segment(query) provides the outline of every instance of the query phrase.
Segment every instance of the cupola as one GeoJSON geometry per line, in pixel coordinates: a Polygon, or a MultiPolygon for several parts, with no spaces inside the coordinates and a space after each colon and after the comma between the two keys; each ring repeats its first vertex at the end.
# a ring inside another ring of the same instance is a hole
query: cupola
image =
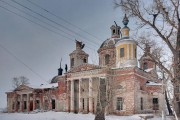
{"type": "Polygon", "coordinates": [[[116,68],[133,67],[137,66],[137,58],[136,54],[137,50],[137,45],[136,40],[135,42],[132,38],[131,40],[129,36],[129,32],[130,30],[128,26],[127,26],[129,21],[126,15],[126,13],[124,17],[124,18],[122,22],[123,22],[124,26],[121,30],[122,36],[115,45],[116,49],[116,68]]]}
{"type": "Polygon", "coordinates": [[[86,45],[81,42],[76,40],[76,50],[75,50],[71,53],[70,53],[69,57],[70,55],[70,68],[73,68],[85,63],[88,63],[88,57],[89,55],[82,50],[84,47],[86,45]]]}
{"type": "Polygon", "coordinates": [[[111,37],[114,38],[120,38],[120,31],[121,27],[117,25],[115,21],[114,20],[115,25],[113,25],[110,27],[111,31],[111,37]]]}

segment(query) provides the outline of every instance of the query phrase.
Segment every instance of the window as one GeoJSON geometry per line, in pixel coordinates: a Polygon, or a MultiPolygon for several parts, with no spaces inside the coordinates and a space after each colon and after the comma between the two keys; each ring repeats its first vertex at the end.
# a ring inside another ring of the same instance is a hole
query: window
{"type": "Polygon", "coordinates": [[[148,64],[145,62],[143,65],[143,70],[146,70],[148,68],[148,64]]]}
{"type": "Polygon", "coordinates": [[[110,55],[108,54],[106,54],[105,57],[105,65],[109,64],[110,59],[110,55]]]}
{"type": "Polygon", "coordinates": [[[87,63],[87,61],[85,57],[83,60],[84,63],[87,63]]]}
{"type": "Polygon", "coordinates": [[[120,48],[120,58],[124,57],[124,48],[120,48]]]}
{"type": "Polygon", "coordinates": [[[153,110],[158,110],[159,108],[158,102],[158,98],[153,98],[153,110]]]}
{"type": "Polygon", "coordinates": [[[136,57],[136,51],[137,53],[136,47],[134,53],[135,51],[134,55],[135,53],[135,59],[136,57]]]}
{"type": "Polygon", "coordinates": [[[83,108],[84,111],[84,97],[82,100],[83,108]]]}
{"type": "Polygon", "coordinates": [[[140,105],[141,109],[142,111],[143,109],[143,98],[141,96],[140,103],[141,107],[140,105]]]}
{"type": "Polygon", "coordinates": [[[75,66],[74,65],[74,58],[72,58],[71,61],[71,67],[75,66]]]}
{"type": "Polygon", "coordinates": [[[123,110],[123,101],[122,97],[117,97],[117,103],[116,110],[120,110],[118,111],[123,110]]]}

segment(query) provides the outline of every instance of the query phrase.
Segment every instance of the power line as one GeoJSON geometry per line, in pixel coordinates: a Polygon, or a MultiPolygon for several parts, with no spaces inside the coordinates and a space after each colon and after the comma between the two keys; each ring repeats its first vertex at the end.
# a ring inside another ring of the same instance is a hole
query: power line
{"type": "MultiPolygon", "coordinates": [[[[0,43],[0,47],[4,49],[5,51],[11,55],[22,64],[26,67],[32,72],[38,76],[39,78],[47,83],[49,82],[45,81],[45,80],[41,75],[36,72],[24,62],[10,51],[5,47],[1,44],[0,43]]],[[[0,6],[1,8],[18,16],[27,20],[28,21],[40,26],[41,27],[46,29],[59,35],[59,33],[56,32],[51,30],[48,28],[44,26],[42,26],[42,25],[35,22],[21,15],[17,14],[17,13],[10,10],[2,6],[0,6]]],[[[68,38],[68,40],[72,40],[71,39],[65,36],[62,37],[68,38]]],[[[87,46],[89,49],[93,49],[91,48],[87,46]]],[[[63,35],[60,35],[61,36],[63,35]]]]}
{"type": "MultiPolygon", "coordinates": [[[[52,30],[47,27],[40,24],[36,22],[34,22],[34,21],[27,18],[17,13],[6,8],[2,6],[0,6],[2,8],[5,10],[10,12],[22,18],[27,20],[28,21],[37,25],[45,29],[47,29],[47,30],[52,32],[67,39],[72,41],[75,42],[75,40],[73,40],[70,38],[64,35],[63,35],[60,33],[52,30]]],[[[87,46],[87,48],[94,50],[93,48],[87,46]]],[[[3,0],[0,0],[1,1],[3,0]]]]}
{"type": "MultiPolygon", "coordinates": [[[[27,15],[28,15],[40,21],[41,22],[46,24],[58,30],[59,30],[64,33],[73,37],[76,37],[62,30],[57,27],[52,25],[47,22],[41,20],[41,19],[34,16],[16,7],[2,0],[0,0],[2,2],[18,10],[19,11],[20,11],[26,14],[27,15]]],[[[68,39],[70,39],[69,37],[68,39]]]]}
{"type": "MultiPolygon", "coordinates": [[[[39,78],[47,83],[49,82],[46,81],[45,80],[41,75],[36,72],[30,67],[26,64],[20,59],[10,51],[5,47],[1,44],[0,43],[0,47],[3,49],[17,60],[26,67],[33,73],[39,77],[39,78]]],[[[0,5],[0,7],[1,7],[1,6],[0,5]]]]}
{"type": "Polygon", "coordinates": [[[36,22],[34,22],[34,21],[27,18],[19,14],[17,14],[17,13],[10,10],[2,6],[0,6],[1,8],[5,9],[5,10],[10,12],[24,19],[28,20],[28,21],[33,23],[41,27],[50,31],[59,35],[72,41],[73,41],[75,40],[70,40],[72,39],[59,33],[50,29],[49,28],[42,25],[36,22]]]}
{"type": "Polygon", "coordinates": [[[50,14],[63,21],[75,27],[81,31],[82,31],[93,37],[101,42],[102,42],[98,37],[84,30],[76,25],[75,25],[61,17],[56,15],[57,14],[55,14],[44,8],[33,2],[29,0],[27,0],[27,1],[37,7],[50,14]]]}
{"type": "MultiPolygon", "coordinates": [[[[13,2],[17,4],[26,9],[27,9],[32,12],[36,14],[49,21],[67,30],[83,38],[87,39],[89,38],[87,38],[72,30],[66,27],[65,26],[54,21],[45,16],[44,16],[41,14],[35,11],[34,11],[28,7],[25,6],[18,2],[14,0],[10,0],[13,2]]],[[[97,45],[99,43],[95,43],[91,41],[87,41],[93,43],[95,44],[93,45],[97,45]]]]}

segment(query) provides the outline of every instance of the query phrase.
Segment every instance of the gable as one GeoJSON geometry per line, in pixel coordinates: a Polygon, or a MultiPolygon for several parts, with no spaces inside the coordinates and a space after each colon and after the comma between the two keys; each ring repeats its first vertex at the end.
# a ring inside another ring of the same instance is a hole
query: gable
{"type": "Polygon", "coordinates": [[[101,67],[97,65],[89,64],[85,63],[87,64],[83,64],[76,67],[72,68],[68,71],[68,73],[77,72],[86,71],[98,69],[101,69],[101,67]]]}
{"type": "Polygon", "coordinates": [[[25,85],[21,85],[14,90],[15,91],[32,91],[34,89],[30,87],[25,85]]]}

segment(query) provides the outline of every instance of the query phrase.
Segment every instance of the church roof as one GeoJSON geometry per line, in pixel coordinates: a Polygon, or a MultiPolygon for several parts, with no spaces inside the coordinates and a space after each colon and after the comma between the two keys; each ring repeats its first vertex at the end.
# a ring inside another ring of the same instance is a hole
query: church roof
{"type": "Polygon", "coordinates": [[[70,73],[83,71],[93,70],[97,69],[101,69],[101,67],[97,65],[85,63],[83,64],[82,64],[76,67],[72,68],[67,72],[70,73]]]}
{"type": "Polygon", "coordinates": [[[100,48],[107,47],[114,47],[115,43],[116,43],[115,39],[109,39],[105,40],[101,45],[100,48]]]}
{"type": "Polygon", "coordinates": [[[75,54],[82,54],[89,55],[86,53],[82,50],[75,50],[71,53],[70,54],[70,55],[75,54]]]}

